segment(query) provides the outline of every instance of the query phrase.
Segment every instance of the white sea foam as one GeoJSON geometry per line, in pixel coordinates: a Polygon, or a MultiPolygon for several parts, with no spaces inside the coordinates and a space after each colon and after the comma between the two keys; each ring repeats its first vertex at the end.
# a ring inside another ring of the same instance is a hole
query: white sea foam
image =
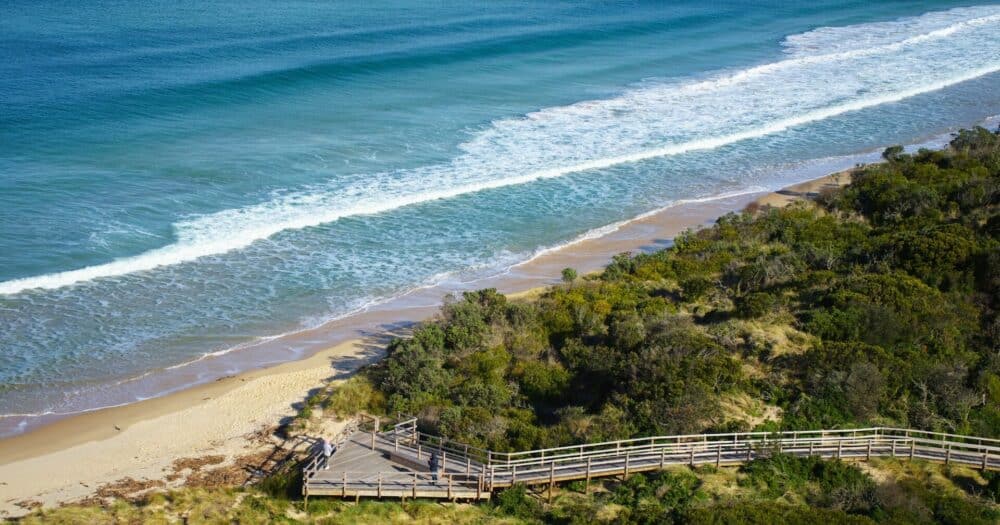
{"type": "Polygon", "coordinates": [[[416,204],[661,157],[717,148],[863,109],[899,101],[1000,71],[1000,5],[949,10],[891,22],[819,29],[787,38],[784,43],[787,59],[694,81],[648,83],[613,98],[544,109],[520,117],[495,121],[460,145],[461,154],[446,164],[375,174],[350,184],[334,182],[299,192],[274,195],[268,202],[181,220],[174,225],[175,243],[105,264],[0,283],[0,294],[11,294],[34,288],[57,288],[95,279],[155,269],[243,248],[281,232],[317,226],[347,217],[381,213],[416,204]]]}

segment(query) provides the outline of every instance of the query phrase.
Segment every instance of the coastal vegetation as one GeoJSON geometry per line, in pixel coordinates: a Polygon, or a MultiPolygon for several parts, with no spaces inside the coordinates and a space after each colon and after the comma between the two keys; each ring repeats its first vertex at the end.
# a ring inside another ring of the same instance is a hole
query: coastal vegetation
{"type": "MultiPolygon", "coordinates": [[[[757,207],[721,217],[713,227],[684,233],[662,252],[617,255],[602,273],[582,277],[567,268],[562,281],[531,301],[511,300],[491,289],[447,299],[439,316],[389,344],[387,358],[334,389],[311,397],[300,419],[306,421],[316,407],[345,417],[359,412],[415,415],[423,430],[480,447],[505,451],[654,435],[708,432],[896,426],[1000,438],[1000,133],[978,128],[957,133],[948,148],[907,153],[897,146],[884,151],[885,162],[853,169],[850,185],[783,208],[757,207]]],[[[777,454],[736,468],[677,468],[603,483],[592,495],[569,483],[550,505],[522,486],[509,489],[484,506],[318,501],[307,510],[288,502],[288,481],[254,489],[157,495],[137,506],[124,504],[102,511],[128,521],[183,507],[208,521],[313,521],[331,523],[382,521],[553,523],[817,523],[996,523],[1000,518],[1000,475],[959,467],[881,460],[859,465],[777,454]],[[216,502],[196,507],[190,497],[216,502]]],[[[25,521],[55,521],[88,508],[74,507],[34,514],[25,521]]]]}

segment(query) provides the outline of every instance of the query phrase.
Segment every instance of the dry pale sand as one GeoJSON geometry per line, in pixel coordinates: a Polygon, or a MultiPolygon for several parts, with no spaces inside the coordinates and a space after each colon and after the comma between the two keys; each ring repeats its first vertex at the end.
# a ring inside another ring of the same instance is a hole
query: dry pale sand
{"type": "Polygon", "coordinates": [[[760,196],[755,201],[756,205],[781,207],[797,200],[810,199],[817,197],[822,191],[837,189],[850,183],[851,179],[850,173],[854,170],[845,170],[816,179],[793,185],[778,191],[760,196]]]}
{"type": "MultiPolygon", "coordinates": [[[[259,432],[277,426],[281,420],[297,413],[294,406],[302,401],[313,388],[344,378],[359,367],[382,356],[377,346],[359,340],[339,345],[303,360],[226,378],[171,395],[122,407],[103,410],[59,421],[35,431],[0,442],[0,512],[8,516],[23,515],[25,502],[35,502],[50,506],[88,496],[100,486],[128,477],[138,480],[159,480],[171,473],[173,460],[210,455],[223,455],[230,459],[272,446],[253,436],[259,432]]],[[[323,433],[334,433],[337,429],[332,426],[323,433]]]]}
{"type": "MultiPolygon", "coordinates": [[[[126,478],[141,480],[162,480],[174,470],[170,467],[176,459],[221,454],[231,459],[269,446],[255,436],[295,414],[297,405],[314,389],[346,378],[358,368],[381,357],[384,340],[352,340],[315,353],[307,359],[229,377],[160,398],[64,419],[17,437],[0,440],[0,515],[14,516],[24,514],[27,503],[51,506],[90,496],[100,486],[126,478]]],[[[843,172],[789,187],[777,193],[674,207],[635,221],[604,237],[587,240],[545,255],[514,269],[500,281],[479,283],[486,287],[496,285],[502,291],[527,296],[538,286],[558,279],[560,268],[574,267],[584,272],[598,269],[613,253],[659,248],[683,230],[703,226],[723,214],[755,202],[759,205],[783,206],[795,200],[813,197],[824,189],[848,184],[850,176],[843,172]]],[[[398,316],[426,318],[433,310],[421,308],[398,316]]],[[[332,426],[323,433],[336,432],[332,426]]]]}

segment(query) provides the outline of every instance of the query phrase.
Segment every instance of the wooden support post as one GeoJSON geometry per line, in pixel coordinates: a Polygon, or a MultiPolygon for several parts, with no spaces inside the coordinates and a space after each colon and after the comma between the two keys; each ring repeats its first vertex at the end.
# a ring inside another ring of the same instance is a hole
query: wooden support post
{"type": "Polygon", "coordinates": [[[492,466],[492,452],[490,449],[488,452],[487,464],[488,466],[492,466]]]}
{"type": "Polygon", "coordinates": [[[422,455],[422,448],[421,444],[418,443],[417,446],[417,459],[420,460],[422,455]]]}
{"type": "Polygon", "coordinates": [[[750,461],[752,458],[752,444],[748,439],[747,444],[747,448],[746,461],[750,461]]]}
{"type": "Polygon", "coordinates": [[[915,451],[915,441],[911,441],[911,445],[909,454],[909,458],[910,460],[914,459],[915,451]]]}
{"type": "Polygon", "coordinates": [[[719,467],[721,464],[722,450],[721,445],[717,448],[716,463],[716,467],[719,467]]]}
{"type": "Polygon", "coordinates": [[[895,458],[896,454],[896,450],[897,442],[894,438],[891,442],[891,457],[895,458]]]}
{"type": "Polygon", "coordinates": [[[447,494],[447,499],[452,500],[453,498],[452,493],[453,495],[452,487],[453,477],[449,475],[448,477],[447,494]]]}
{"type": "Polygon", "coordinates": [[[625,459],[624,472],[624,477],[628,479],[629,473],[630,453],[627,452],[626,455],[625,459]]]}
{"type": "Polygon", "coordinates": [[[399,440],[398,436],[394,436],[394,445],[395,451],[399,452],[398,451],[399,449],[399,440]]]}
{"type": "Polygon", "coordinates": [[[447,472],[447,452],[445,451],[441,451],[441,460],[440,467],[439,467],[443,472],[447,472]]]}
{"type": "Polygon", "coordinates": [[[866,461],[870,461],[871,458],[872,442],[871,440],[868,440],[867,444],[866,455],[866,461]]]}
{"type": "Polygon", "coordinates": [[[838,445],[837,449],[836,458],[840,459],[842,455],[842,447],[843,443],[842,439],[838,439],[838,445]]]}
{"type": "Polygon", "coordinates": [[[382,473],[380,472],[378,473],[377,484],[377,496],[380,500],[382,497],[382,473]]]}
{"type": "Polygon", "coordinates": [[[511,485],[512,485],[516,482],[517,465],[515,464],[512,469],[512,474],[511,485]]]}
{"type": "Polygon", "coordinates": [[[554,479],[554,467],[555,463],[554,461],[550,463],[549,487],[548,498],[548,503],[551,505],[553,501],[554,479]]]}
{"type": "Polygon", "coordinates": [[[695,449],[691,447],[689,458],[689,463],[691,467],[695,467],[695,449]]]}
{"type": "Polygon", "coordinates": [[[471,474],[471,458],[467,457],[467,464],[466,473],[467,475],[471,474]]]}
{"type": "Polygon", "coordinates": [[[412,497],[415,498],[417,497],[418,489],[418,473],[414,472],[412,491],[412,497]]]}
{"type": "Polygon", "coordinates": [[[951,452],[951,445],[949,444],[946,450],[946,454],[945,463],[946,465],[950,464],[951,452]]]}
{"type": "Polygon", "coordinates": [[[371,448],[374,452],[375,449],[376,439],[376,432],[377,431],[373,430],[371,436],[371,448]]]}
{"type": "Polygon", "coordinates": [[[660,469],[663,469],[665,464],[665,458],[666,450],[665,448],[661,448],[660,460],[659,465],[660,469]]]}
{"type": "Polygon", "coordinates": [[[490,478],[489,487],[488,487],[491,493],[492,493],[495,480],[495,470],[491,465],[490,470],[490,478]]]}
{"type": "Polygon", "coordinates": [[[481,499],[481,497],[483,486],[484,481],[483,476],[484,475],[480,474],[477,481],[477,490],[476,497],[477,501],[481,499]]]}
{"type": "Polygon", "coordinates": [[[983,451],[982,466],[981,468],[984,472],[987,468],[989,463],[988,457],[989,459],[989,452],[987,451],[983,451]]]}
{"type": "Polygon", "coordinates": [[[811,441],[810,440],[809,447],[809,455],[810,457],[814,455],[814,447],[815,443],[811,441]]]}
{"type": "Polygon", "coordinates": [[[347,493],[347,472],[343,472],[342,487],[342,498],[346,497],[347,493]]]}
{"type": "MultiPolygon", "coordinates": [[[[586,473],[585,490],[585,495],[589,494],[589,488],[591,477],[591,459],[589,456],[587,459],[586,473]]],[[[984,463],[985,465],[985,458],[984,463]]]]}

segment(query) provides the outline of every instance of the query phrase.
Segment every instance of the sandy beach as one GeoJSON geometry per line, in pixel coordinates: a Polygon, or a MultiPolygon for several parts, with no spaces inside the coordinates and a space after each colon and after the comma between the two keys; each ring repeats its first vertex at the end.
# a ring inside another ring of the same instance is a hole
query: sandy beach
{"type": "MultiPolygon", "coordinates": [[[[750,194],[704,202],[677,205],[624,224],[603,236],[585,240],[542,254],[500,276],[460,285],[422,289],[408,296],[403,309],[398,304],[375,309],[295,336],[294,345],[306,358],[227,377],[163,397],[58,420],[33,431],[0,441],[0,516],[18,516],[39,505],[52,506],[91,497],[100,487],[118,487],[120,493],[182,485],[203,468],[196,460],[207,457],[213,469],[242,462],[242,467],[281,444],[284,448],[309,446],[307,442],[288,444],[276,443],[271,431],[296,413],[296,407],[314,390],[345,379],[361,367],[382,357],[387,332],[433,315],[445,292],[493,286],[508,294],[521,294],[558,281],[561,268],[572,267],[583,273],[600,269],[612,255],[623,252],[662,249],[680,232],[709,224],[725,213],[741,210],[750,204],[781,206],[848,183],[850,176],[841,172],[766,194],[750,194]]],[[[331,435],[338,430],[335,421],[317,432],[331,435]]],[[[269,348],[257,348],[250,351],[267,352],[269,348]]]]}

